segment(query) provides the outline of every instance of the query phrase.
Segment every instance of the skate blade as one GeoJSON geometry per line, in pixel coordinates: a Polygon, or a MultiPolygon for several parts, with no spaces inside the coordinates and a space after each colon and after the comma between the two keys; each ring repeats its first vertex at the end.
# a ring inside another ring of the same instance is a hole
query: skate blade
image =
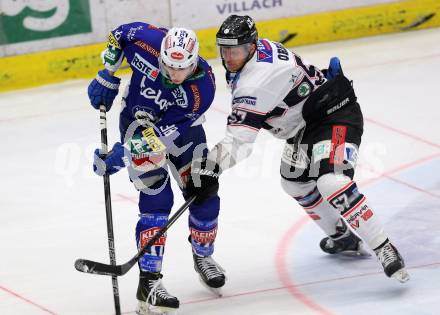
{"type": "Polygon", "coordinates": [[[340,253],[341,255],[355,257],[367,257],[372,256],[370,252],[367,250],[363,244],[364,243],[360,243],[358,249],[356,250],[349,250],[341,252],[340,253]]]}
{"type": "Polygon", "coordinates": [[[209,286],[205,283],[201,277],[199,277],[199,280],[202,285],[207,289],[218,297],[222,297],[223,295],[221,288],[213,288],[209,286]]]}
{"type": "Polygon", "coordinates": [[[408,273],[405,268],[402,268],[391,275],[391,277],[397,280],[402,283],[404,283],[411,279],[408,273]]]}
{"type": "Polygon", "coordinates": [[[138,307],[136,311],[136,315],[176,315],[177,313],[177,309],[158,306],[156,306],[149,304],[148,303],[139,301],[138,303],[138,307]]]}

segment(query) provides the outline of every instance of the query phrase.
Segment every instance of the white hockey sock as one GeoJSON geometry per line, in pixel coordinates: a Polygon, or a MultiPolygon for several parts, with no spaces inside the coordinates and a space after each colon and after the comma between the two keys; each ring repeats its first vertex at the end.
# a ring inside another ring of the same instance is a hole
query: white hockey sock
{"type": "Polygon", "coordinates": [[[316,187],[312,192],[311,192],[305,196],[295,198],[307,213],[324,232],[328,236],[334,235],[336,232],[336,227],[337,223],[341,218],[337,211],[332,207],[323,198],[316,187]]]}
{"type": "Polygon", "coordinates": [[[333,207],[337,209],[347,222],[372,249],[376,248],[386,241],[387,237],[379,220],[367,203],[365,196],[359,192],[356,183],[346,176],[339,176],[331,173],[321,176],[318,180],[317,184],[320,192],[333,207]]]}

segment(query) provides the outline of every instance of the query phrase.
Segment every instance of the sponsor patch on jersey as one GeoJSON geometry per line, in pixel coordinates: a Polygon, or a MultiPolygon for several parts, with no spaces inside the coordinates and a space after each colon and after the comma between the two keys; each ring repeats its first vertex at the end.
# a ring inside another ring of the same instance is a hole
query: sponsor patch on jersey
{"type": "Polygon", "coordinates": [[[118,41],[113,34],[113,33],[110,32],[108,36],[108,45],[110,45],[116,48],[121,49],[121,47],[118,41]]]}
{"type": "Polygon", "coordinates": [[[136,69],[148,77],[150,80],[155,81],[157,78],[159,74],[159,69],[154,66],[137,53],[136,53],[131,62],[131,65],[136,69]]]}
{"type": "Polygon", "coordinates": [[[310,160],[307,155],[307,148],[300,144],[298,148],[293,144],[286,144],[283,151],[282,156],[282,161],[291,166],[298,169],[306,169],[308,165],[310,162],[310,160]]]}
{"type": "Polygon", "coordinates": [[[345,143],[344,160],[346,161],[354,168],[357,162],[359,154],[357,145],[350,143],[345,143]]]}
{"type": "Polygon", "coordinates": [[[257,62],[265,62],[272,63],[273,61],[273,53],[272,48],[268,42],[264,40],[261,40],[257,42],[257,62]]]}
{"type": "Polygon", "coordinates": [[[301,97],[305,97],[309,95],[311,91],[311,87],[310,86],[307,82],[304,82],[300,84],[297,90],[298,95],[301,97]]]}
{"type": "Polygon", "coordinates": [[[199,110],[201,104],[201,100],[200,93],[198,86],[195,84],[191,84],[190,87],[193,93],[194,97],[194,103],[192,111],[195,112],[199,110]]]}
{"type": "Polygon", "coordinates": [[[161,111],[166,111],[170,107],[174,105],[174,103],[166,98],[162,98],[162,90],[159,89],[158,91],[150,87],[148,87],[145,83],[146,77],[145,75],[142,79],[141,84],[141,89],[140,94],[147,99],[152,100],[153,100],[156,105],[158,105],[161,111]]]}
{"type": "Polygon", "coordinates": [[[314,144],[313,147],[312,152],[313,162],[316,163],[324,159],[328,159],[330,157],[331,147],[332,149],[332,144],[330,140],[325,140],[314,144]]]}
{"type": "Polygon", "coordinates": [[[107,49],[106,49],[103,57],[105,66],[106,65],[115,66],[118,62],[122,55],[122,50],[111,45],[108,45],[107,49]]]}
{"type": "Polygon", "coordinates": [[[233,106],[236,105],[248,105],[255,106],[256,104],[257,99],[256,97],[246,96],[242,96],[240,97],[235,97],[232,102],[233,106]]]}
{"type": "Polygon", "coordinates": [[[135,44],[152,55],[157,58],[160,56],[160,52],[151,46],[144,42],[140,40],[139,40],[135,42],[135,44]]]}
{"type": "Polygon", "coordinates": [[[166,150],[166,147],[162,142],[157,136],[155,131],[154,131],[153,127],[150,127],[142,131],[143,139],[151,152],[162,152],[166,150]]]}

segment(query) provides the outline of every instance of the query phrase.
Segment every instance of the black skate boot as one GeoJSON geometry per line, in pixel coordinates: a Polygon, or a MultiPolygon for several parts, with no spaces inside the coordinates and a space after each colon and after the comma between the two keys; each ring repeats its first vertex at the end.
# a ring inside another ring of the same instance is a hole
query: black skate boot
{"type": "Polygon", "coordinates": [[[194,266],[195,270],[199,275],[201,283],[211,291],[217,295],[222,296],[220,288],[225,284],[226,277],[224,273],[224,269],[217,263],[214,260],[211,256],[203,257],[204,256],[199,256],[193,253],[194,266]]]}
{"type": "Polygon", "coordinates": [[[179,307],[179,300],[175,297],[169,294],[163,286],[161,280],[163,275],[159,273],[153,273],[140,271],[139,283],[136,296],[138,300],[138,308],[135,312],[139,315],[162,314],[174,314],[179,307]]]}
{"type": "Polygon", "coordinates": [[[320,243],[320,248],[325,252],[329,254],[340,254],[352,256],[371,256],[365,248],[364,248],[362,240],[351,231],[343,221],[341,225],[337,227],[337,233],[329,237],[323,238],[320,243]]]}
{"type": "Polygon", "coordinates": [[[383,267],[385,274],[389,277],[394,278],[400,282],[403,283],[409,280],[410,278],[405,268],[404,260],[403,259],[395,247],[387,240],[380,246],[374,250],[376,254],[378,259],[381,263],[383,267]]]}

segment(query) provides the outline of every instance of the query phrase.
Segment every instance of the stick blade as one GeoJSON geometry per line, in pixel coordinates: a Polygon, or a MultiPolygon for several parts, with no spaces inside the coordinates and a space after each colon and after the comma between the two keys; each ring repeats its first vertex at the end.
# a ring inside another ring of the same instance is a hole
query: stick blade
{"type": "Polygon", "coordinates": [[[97,262],[85,259],[77,259],[74,265],[76,269],[77,270],[81,272],[92,274],[104,275],[113,276],[119,276],[123,275],[122,271],[120,266],[116,265],[110,265],[97,262]]]}

